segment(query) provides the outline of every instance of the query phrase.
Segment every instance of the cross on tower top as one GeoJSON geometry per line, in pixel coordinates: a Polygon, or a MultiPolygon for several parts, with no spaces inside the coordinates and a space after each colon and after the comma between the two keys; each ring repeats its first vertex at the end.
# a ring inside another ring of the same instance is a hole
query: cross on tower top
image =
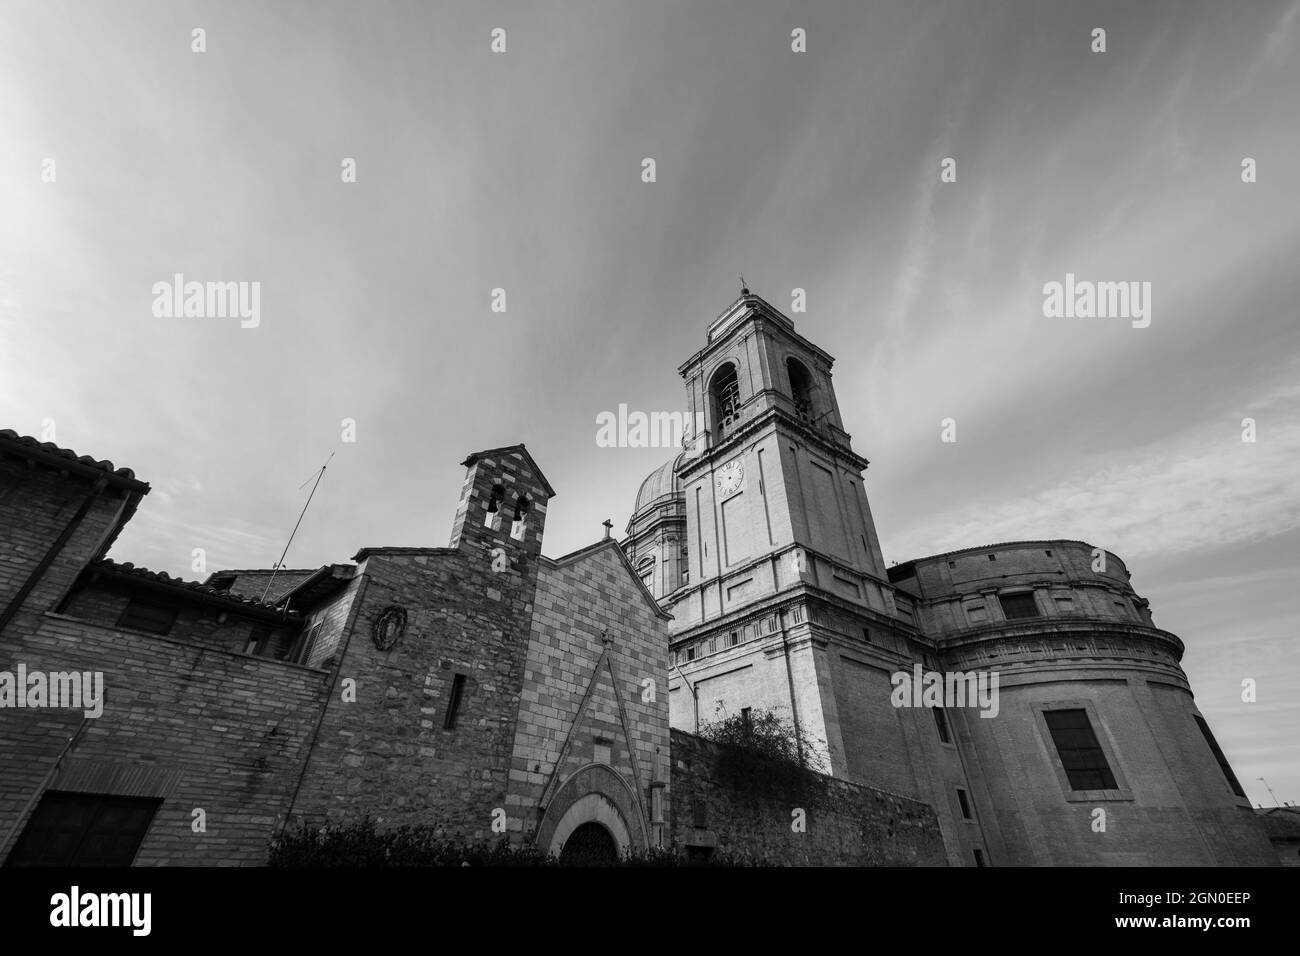
{"type": "Polygon", "coordinates": [[[609,540],[611,537],[612,521],[607,518],[602,524],[605,529],[604,539],[609,540]]]}

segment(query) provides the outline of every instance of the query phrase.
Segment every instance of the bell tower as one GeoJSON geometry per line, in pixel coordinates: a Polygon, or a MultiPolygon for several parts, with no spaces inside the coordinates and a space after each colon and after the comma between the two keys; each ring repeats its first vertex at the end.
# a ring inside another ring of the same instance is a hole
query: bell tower
{"type": "Polygon", "coordinates": [[[798,332],[792,320],[746,288],[708,327],[706,345],[678,368],[685,382],[688,413],[704,425],[688,440],[675,468],[676,485],[685,502],[686,583],[662,598],[672,616],[670,707],[672,726],[693,732],[709,722],[759,709],[773,711],[796,726],[816,752],[815,764],[825,773],[907,795],[928,794],[928,772],[908,755],[915,715],[899,715],[889,704],[890,673],[922,658],[925,641],[907,617],[900,618],[862,482],[867,460],[855,451],[843,423],[832,380],[833,357],[798,332]]]}
{"type": "Polygon", "coordinates": [[[688,411],[705,428],[691,438],[675,472],[685,494],[691,594],[671,609],[681,623],[704,624],[800,583],[811,583],[844,600],[892,617],[894,612],[888,578],[860,474],[869,463],[854,451],[842,420],[831,377],[833,357],[796,332],[793,322],[747,288],[709,327],[707,345],[678,368],[686,384],[688,411]]]}

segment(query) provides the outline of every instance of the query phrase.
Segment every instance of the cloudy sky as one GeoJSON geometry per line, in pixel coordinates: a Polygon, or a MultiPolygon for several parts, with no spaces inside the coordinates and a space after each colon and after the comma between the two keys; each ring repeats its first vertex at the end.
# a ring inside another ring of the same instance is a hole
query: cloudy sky
{"type": "Polygon", "coordinates": [[[132,468],[154,488],[112,555],[189,577],[192,548],[206,549],[209,568],[269,566],[278,556],[318,466],[336,453],[286,563],[299,568],[347,560],[362,546],[446,544],[468,451],[524,441],[558,492],[548,518],[546,553],[559,555],[600,538],[606,516],[623,529],[640,479],[673,451],[596,447],[596,415],[617,409],[670,410],[685,406],[677,365],[703,345],[706,324],[737,295],[742,271],[752,289],[788,312],[792,288],[808,290],[798,329],[836,356],[835,384],[847,427],[871,463],[867,484],[888,561],[1022,537],[1079,537],[1121,554],[1161,625],[1183,637],[1196,694],[1253,800],[1300,800],[1300,493],[1300,119],[1300,3],[768,3],[742,2],[308,3],[6,3],[0,53],[0,425],[132,468]],[[1071,272],[1081,279],[1152,282],[1151,321],[1044,318],[1042,286],[1071,272]],[[154,282],[186,279],[261,282],[260,322],[154,316],[154,282]],[[943,158],[956,159],[957,182],[939,183],[943,158]],[[1258,702],[1240,701],[1242,679],[1258,681],[1258,702]],[[506,29],[506,53],[489,50],[494,27],[506,29]],[[793,29],[807,30],[807,53],[791,52],[793,29]],[[1091,52],[1093,28],[1106,28],[1106,53],[1091,52]],[[946,417],[957,421],[956,443],[938,440],[946,417]],[[1242,183],[1243,158],[1255,159],[1257,183],[1242,183]],[[506,289],[506,312],[491,311],[492,289],[506,289]],[[1257,442],[1242,442],[1244,417],[1256,419],[1257,442]],[[642,182],[643,158],[655,159],[657,182],[642,182]],[[356,442],[342,442],[342,419],[356,420],[356,442]],[[341,181],[344,158],[356,160],[356,183],[341,181]],[[192,52],[194,28],[206,30],[206,53],[192,52]]]}

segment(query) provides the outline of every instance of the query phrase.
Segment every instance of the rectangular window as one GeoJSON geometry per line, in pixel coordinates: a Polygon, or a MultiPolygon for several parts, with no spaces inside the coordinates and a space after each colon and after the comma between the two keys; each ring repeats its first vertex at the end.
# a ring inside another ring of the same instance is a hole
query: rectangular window
{"type": "Polygon", "coordinates": [[[977,848],[973,850],[975,862],[977,867],[984,867],[987,865],[985,861],[983,853],[980,849],[977,848]]]}
{"type": "Polygon", "coordinates": [[[999,594],[999,599],[1005,619],[1010,620],[1039,617],[1039,613],[1033,592],[1023,592],[1011,594],[999,594]]]}
{"type": "Polygon", "coordinates": [[[1043,715],[1068,778],[1070,787],[1075,790],[1109,790],[1119,788],[1084,709],[1046,710],[1043,715]]]}
{"type": "Polygon", "coordinates": [[[867,643],[871,643],[871,636],[870,629],[864,627],[862,630],[864,639],[867,643]]]}
{"type": "Polygon", "coordinates": [[[751,722],[752,707],[745,707],[741,709],[742,722],[745,726],[749,726],[751,722]]]}
{"type": "Polygon", "coordinates": [[[1193,716],[1233,792],[1236,796],[1246,798],[1245,793],[1205,720],[1198,714],[1193,716]]]}
{"type": "Polygon", "coordinates": [[[731,631],[729,635],[729,646],[736,646],[739,642],[739,631],[731,631]]]}
{"type": "Polygon", "coordinates": [[[467,677],[463,674],[456,674],[454,677],[443,727],[447,730],[455,729],[467,677]]]}
{"type": "Polygon", "coordinates": [[[175,607],[136,598],[132,598],[118,620],[117,626],[162,635],[169,633],[176,619],[179,610],[175,607]]]}
{"type": "Polygon", "coordinates": [[[686,655],[688,661],[693,661],[696,656],[696,646],[692,646],[687,648],[686,655]]]}
{"type": "Polygon", "coordinates": [[[708,645],[708,653],[714,653],[717,648],[717,641],[716,637],[714,638],[710,638],[708,645]]]}
{"type": "Polygon", "coordinates": [[[85,866],[126,867],[131,865],[153,818],[162,801],[158,799],[46,791],[6,862],[6,866],[85,866]]]}
{"type": "Polygon", "coordinates": [[[250,655],[261,656],[265,653],[267,643],[271,633],[270,627],[254,627],[250,632],[245,649],[245,653],[250,655]]]}
{"type": "Polygon", "coordinates": [[[958,788],[956,792],[958,797],[960,807],[963,818],[968,819],[972,818],[971,810],[966,791],[964,789],[958,788]]]}
{"type": "Polygon", "coordinates": [[[946,744],[951,742],[945,713],[941,707],[932,708],[941,742],[946,744]]]}

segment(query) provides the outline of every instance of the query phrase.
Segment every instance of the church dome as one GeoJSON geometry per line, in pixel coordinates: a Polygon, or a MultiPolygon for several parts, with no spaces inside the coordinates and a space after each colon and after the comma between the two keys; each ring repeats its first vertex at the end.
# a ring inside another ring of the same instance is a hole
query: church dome
{"type": "Polygon", "coordinates": [[[657,500],[666,496],[684,494],[680,483],[675,476],[675,471],[683,456],[682,452],[650,473],[642,483],[637,496],[633,515],[639,514],[657,500]]]}

